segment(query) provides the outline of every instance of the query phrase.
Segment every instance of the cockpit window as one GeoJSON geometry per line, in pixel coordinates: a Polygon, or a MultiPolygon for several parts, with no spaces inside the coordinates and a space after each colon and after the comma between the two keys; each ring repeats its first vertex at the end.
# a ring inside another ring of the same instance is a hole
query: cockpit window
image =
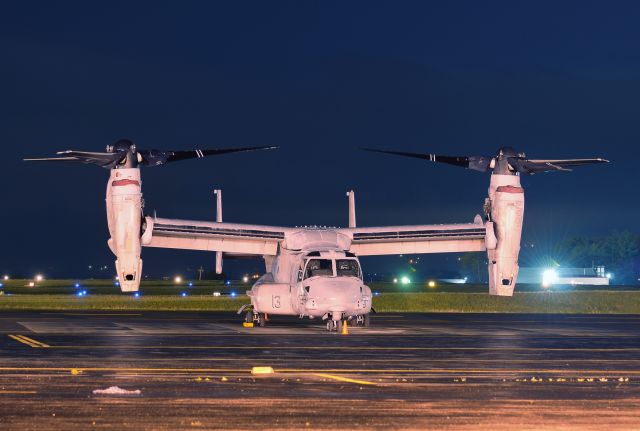
{"type": "Polygon", "coordinates": [[[305,277],[306,278],[317,276],[333,276],[332,260],[328,259],[312,259],[308,261],[306,268],[305,277]]]}
{"type": "Polygon", "coordinates": [[[356,260],[338,259],[336,263],[337,276],[345,276],[360,277],[360,270],[358,262],[356,260]]]}

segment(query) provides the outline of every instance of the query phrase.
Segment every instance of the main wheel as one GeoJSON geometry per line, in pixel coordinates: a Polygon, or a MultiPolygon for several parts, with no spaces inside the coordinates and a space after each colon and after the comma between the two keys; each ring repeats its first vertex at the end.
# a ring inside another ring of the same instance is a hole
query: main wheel
{"type": "Polygon", "coordinates": [[[363,324],[364,327],[369,327],[370,325],[370,314],[368,313],[364,315],[363,324]]]}
{"type": "Polygon", "coordinates": [[[264,327],[266,323],[266,322],[265,318],[264,313],[258,313],[258,323],[260,327],[264,327]]]}
{"type": "Polygon", "coordinates": [[[336,331],[339,335],[342,331],[343,327],[343,320],[341,319],[337,321],[335,321],[336,325],[336,331]]]}

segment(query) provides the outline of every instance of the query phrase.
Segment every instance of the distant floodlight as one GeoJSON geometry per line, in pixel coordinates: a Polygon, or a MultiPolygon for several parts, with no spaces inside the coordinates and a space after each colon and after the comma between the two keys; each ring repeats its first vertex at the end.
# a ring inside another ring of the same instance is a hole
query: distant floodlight
{"type": "Polygon", "coordinates": [[[43,275],[39,274],[35,276],[35,281],[40,282],[44,279],[43,275]]]}
{"type": "Polygon", "coordinates": [[[397,283],[398,281],[398,279],[397,278],[393,278],[393,283],[397,283]]]}
{"type": "Polygon", "coordinates": [[[431,279],[428,283],[428,287],[432,288],[436,286],[436,282],[432,280],[431,279]]]}
{"type": "Polygon", "coordinates": [[[3,277],[3,281],[4,280],[6,281],[10,279],[9,275],[4,275],[3,277]]]}
{"type": "Polygon", "coordinates": [[[174,281],[177,285],[178,284],[182,283],[182,277],[180,276],[175,276],[174,281]]]}
{"type": "Polygon", "coordinates": [[[546,288],[551,286],[555,283],[556,283],[558,279],[558,275],[556,271],[552,269],[548,269],[543,272],[542,277],[542,286],[546,288]]]}
{"type": "Polygon", "coordinates": [[[411,281],[409,277],[405,276],[404,275],[401,279],[401,283],[404,285],[409,284],[411,281]]]}
{"type": "Polygon", "coordinates": [[[249,277],[248,276],[244,276],[242,280],[243,280],[244,283],[247,283],[249,281],[249,277]]]}
{"type": "Polygon", "coordinates": [[[35,286],[35,282],[32,281],[28,283],[28,287],[33,287],[35,286]]]}

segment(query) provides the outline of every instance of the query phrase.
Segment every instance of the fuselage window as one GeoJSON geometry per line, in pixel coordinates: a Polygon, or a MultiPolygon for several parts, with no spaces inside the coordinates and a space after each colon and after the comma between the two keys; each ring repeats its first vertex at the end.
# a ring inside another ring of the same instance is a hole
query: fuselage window
{"type": "Polygon", "coordinates": [[[360,269],[357,260],[339,259],[336,262],[336,266],[337,276],[343,276],[360,277],[360,269]]]}
{"type": "Polygon", "coordinates": [[[308,278],[316,276],[333,276],[333,269],[332,260],[328,259],[310,259],[307,264],[306,269],[305,278],[308,278]]]}

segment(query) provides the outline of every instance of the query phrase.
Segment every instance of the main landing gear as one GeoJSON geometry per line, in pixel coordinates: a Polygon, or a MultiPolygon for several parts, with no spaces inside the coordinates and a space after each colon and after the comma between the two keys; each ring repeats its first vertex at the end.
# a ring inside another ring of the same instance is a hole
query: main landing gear
{"type": "Polygon", "coordinates": [[[252,310],[250,310],[246,312],[245,318],[245,322],[250,323],[252,323],[261,327],[264,327],[266,323],[267,319],[266,314],[264,313],[257,313],[252,310]]]}
{"type": "Polygon", "coordinates": [[[335,332],[342,333],[343,325],[348,321],[352,325],[360,327],[370,327],[370,314],[365,314],[363,315],[357,315],[348,319],[333,320],[330,316],[327,320],[326,327],[328,332],[335,332]]]}

